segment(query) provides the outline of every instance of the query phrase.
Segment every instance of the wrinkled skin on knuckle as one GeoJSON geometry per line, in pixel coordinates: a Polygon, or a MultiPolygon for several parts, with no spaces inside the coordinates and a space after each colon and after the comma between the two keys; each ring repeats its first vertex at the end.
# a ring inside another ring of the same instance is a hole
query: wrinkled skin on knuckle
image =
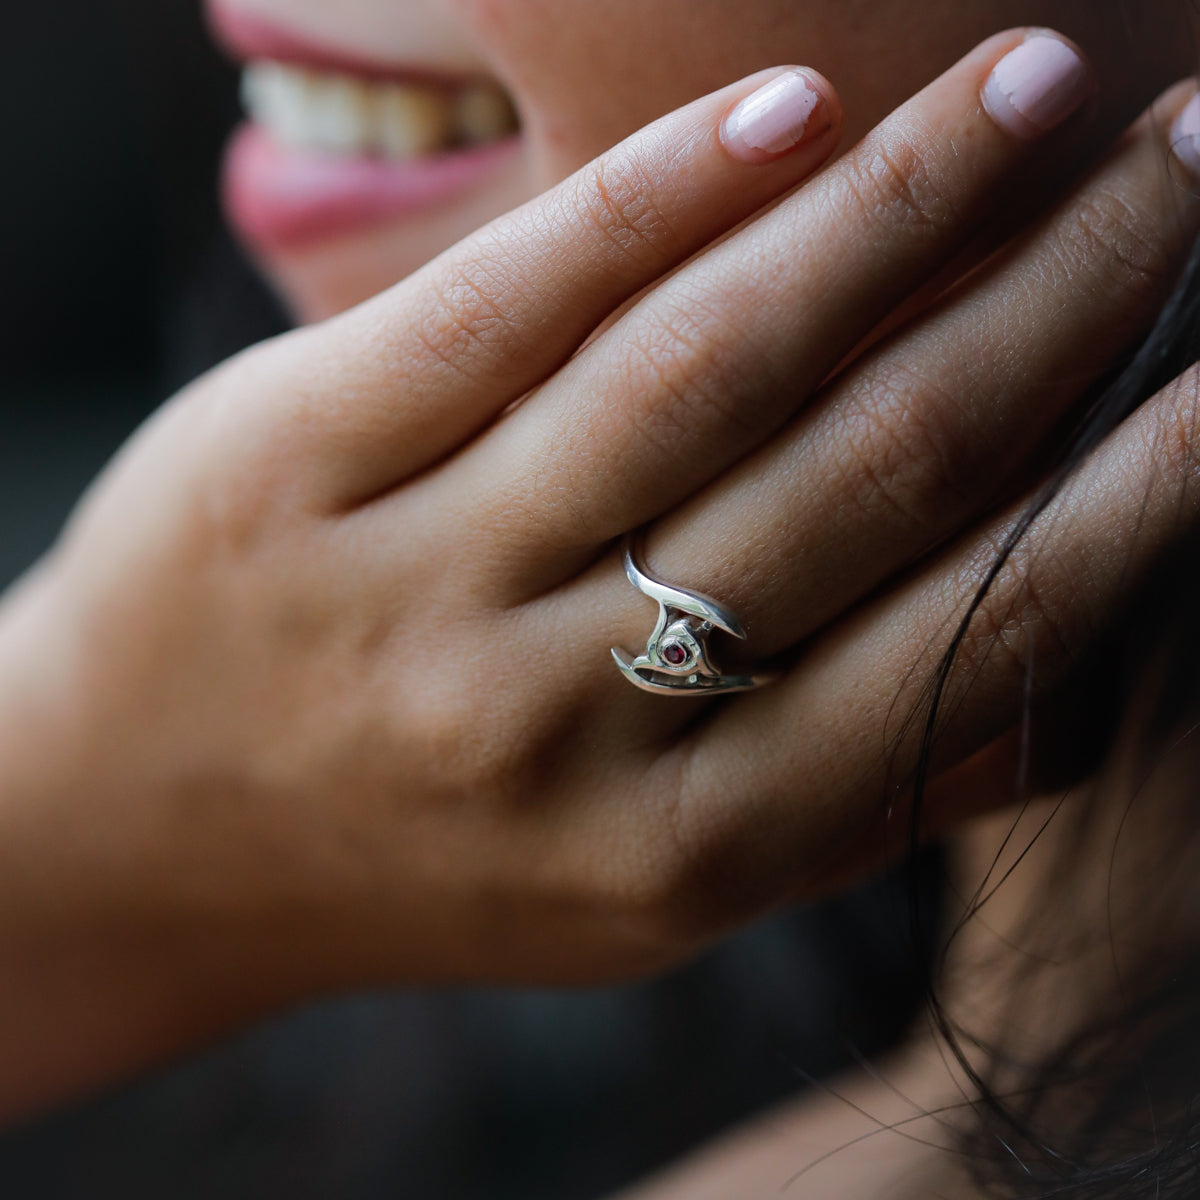
{"type": "Polygon", "coordinates": [[[1171,245],[1171,226],[1164,226],[1155,214],[1146,211],[1145,203],[1115,189],[1081,199],[1075,206],[1069,222],[1060,233],[1053,251],[1061,265],[1061,271],[1069,281],[1084,275],[1096,290],[1112,289],[1131,296],[1157,297],[1170,285],[1178,270],[1178,248],[1171,245]]]}
{"type": "Polygon", "coordinates": [[[762,381],[747,379],[736,347],[729,345],[722,314],[706,307],[699,298],[694,305],[685,298],[679,302],[660,306],[638,328],[631,344],[631,358],[626,370],[626,388],[633,394],[653,397],[653,404],[636,406],[632,412],[639,423],[637,433],[655,447],[656,452],[673,460],[688,459],[717,444],[743,446],[753,438],[758,424],[743,398],[761,389],[762,381]]]}
{"type": "Polygon", "coordinates": [[[862,218],[874,232],[927,238],[965,227],[964,217],[949,198],[950,193],[937,168],[938,138],[921,123],[911,123],[907,129],[880,132],[858,151],[835,165],[833,194],[830,206],[844,221],[850,213],[862,218]]]}
{"type": "Polygon", "coordinates": [[[519,342],[527,332],[520,317],[522,285],[514,270],[496,265],[497,257],[508,263],[508,241],[504,241],[504,256],[488,256],[486,245],[473,245],[474,254],[455,254],[428,286],[427,302],[415,305],[416,318],[410,327],[420,349],[450,373],[470,383],[492,380],[515,340],[519,342]]]}
{"type": "Polygon", "coordinates": [[[901,364],[890,364],[884,369],[872,370],[840,408],[834,446],[840,460],[840,474],[856,506],[871,518],[889,517],[907,531],[943,525],[947,505],[966,505],[972,477],[952,434],[950,415],[958,409],[959,401],[926,374],[901,364]]]}
{"type": "MultiPolygon", "coordinates": [[[[623,150],[601,158],[582,170],[561,196],[559,219],[569,228],[578,228],[580,221],[616,251],[618,260],[627,260],[643,268],[655,270],[684,247],[684,237],[662,205],[663,180],[669,178],[677,152],[661,136],[651,145],[641,145],[637,153],[623,150]]],[[[653,137],[653,133],[645,133],[642,140],[653,137]]]]}
{"type": "MultiPolygon", "coordinates": [[[[987,690],[1005,705],[1022,696],[1031,684],[1040,690],[1061,680],[1081,659],[1099,629],[1087,603],[1087,568],[1076,552],[1057,554],[1047,545],[1039,543],[1042,533],[1035,527],[1000,572],[970,620],[954,663],[958,686],[973,687],[977,681],[987,683],[987,690]]],[[[999,545],[979,562],[986,569],[999,553],[999,545]]]]}

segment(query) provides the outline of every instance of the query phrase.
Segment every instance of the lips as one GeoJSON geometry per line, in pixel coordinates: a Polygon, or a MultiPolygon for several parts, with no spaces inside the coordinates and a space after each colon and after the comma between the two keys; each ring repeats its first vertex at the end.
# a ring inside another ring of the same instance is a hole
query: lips
{"type": "Polygon", "coordinates": [[[498,84],[479,76],[452,76],[415,64],[398,65],[354,57],[310,41],[295,32],[246,17],[226,4],[212,4],[208,16],[218,42],[245,65],[242,97],[251,121],[236,132],[226,157],[223,191],[230,222],[249,243],[261,249],[290,248],[441,207],[477,190],[518,151],[517,121],[509,98],[498,84]]]}

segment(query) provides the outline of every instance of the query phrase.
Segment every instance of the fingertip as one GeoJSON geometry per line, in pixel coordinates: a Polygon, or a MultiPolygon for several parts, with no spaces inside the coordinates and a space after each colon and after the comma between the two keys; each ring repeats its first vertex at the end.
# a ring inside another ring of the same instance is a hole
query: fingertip
{"type": "Polygon", "coordinates": [[[1173,158],[1185,168],[1188,177],[1186,187],[1194,194],[1200,175],[1200,94],[1196,90],[1196,80],[1190,80],[1169,90],[1159,103],[1162,108],[1179,108],[1169,127],[1168,141],[1173,158]],[[1186,103],[1181,103],[1186,96],[1186,103]]]}
{"type": "Polygon", "coordinates": [[[1095,79],[1090,65],[1079,47],[1058,33],[1047,29],[1034,29],[995,64],[982,89],[981,98],[984,109],[1000,127],[1021,140],[1031,141],[1055,129],[1082,107],[1095,91],[1095,79]]]}
{"type": "Polygon", "coordinates": [[[735,160],[752,164],[771,162],[788,155],[803,145],[809,145],[829,132],[841,119],[840,105],[835,91],[824,77],[809,68],[787,67],[743,98],[727,113],[720,126],[720,141],[735,160]]]}

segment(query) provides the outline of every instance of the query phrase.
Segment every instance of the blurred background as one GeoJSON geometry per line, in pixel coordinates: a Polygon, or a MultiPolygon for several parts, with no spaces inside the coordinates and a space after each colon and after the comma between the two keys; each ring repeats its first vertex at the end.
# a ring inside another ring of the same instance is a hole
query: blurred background
{"type": "MultiPolygon", "coordinates": [[[[861,1055],[876,1053],[903,1030],[915,1007],[903,879],[892,879],[834,903],[767,921],[671,977],[637,986],[590,993],[411,993],[354,998],[299,1014],[125,1089],[0,1136],[0,1187],[6,1200],[31,1198],[270,1197],[580,1200],[607,1195],[727,1126],[861,1055]]],[[[214,183],[221,146],[237,115],[235,72],[207,45],[194,0],[57,0],[52,6],[10,2],[0,88],[0,124],[6,158],[0,217],[0,583],[14,578],[53,538],[77,495],[136,424],[180,384],[241,347],[284,328],[287,320],[223,230],[214,183]]]]}

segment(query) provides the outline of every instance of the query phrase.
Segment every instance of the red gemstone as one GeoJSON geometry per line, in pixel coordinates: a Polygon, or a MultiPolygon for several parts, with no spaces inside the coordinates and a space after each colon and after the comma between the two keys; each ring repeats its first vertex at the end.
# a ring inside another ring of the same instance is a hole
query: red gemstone
{"type": "Polygon", "coordinates": [[[684,647],[676,643],[666,645],[663,651],[663,657],[666,662],[672,666],[680,666],[685,662],[688,656],[684,647]]]}

